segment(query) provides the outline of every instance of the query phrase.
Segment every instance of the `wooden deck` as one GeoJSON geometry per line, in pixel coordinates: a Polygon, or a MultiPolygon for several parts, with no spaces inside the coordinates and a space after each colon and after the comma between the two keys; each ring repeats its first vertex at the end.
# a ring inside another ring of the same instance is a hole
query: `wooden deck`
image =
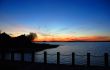
{"type": "Polygon", "coordinates": [[[55,64],[42,64],[38,63],[26,62],[21,63],[23,62],[16,62],[4,61],[0,61],[0,70],[110,70],[110,67],[98,66],[89,66],[91,67],[84,66],[80,66],[78,65],[74,66],[70,65],[66,65],[60,64],[61,65],[55,64]]]}

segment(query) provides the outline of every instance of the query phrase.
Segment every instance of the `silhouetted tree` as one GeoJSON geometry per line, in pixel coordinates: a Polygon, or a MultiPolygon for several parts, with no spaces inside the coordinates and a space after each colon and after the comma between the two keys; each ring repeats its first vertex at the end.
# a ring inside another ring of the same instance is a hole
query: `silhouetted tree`
{"type": "Polygon", "coordinates": [[[37,34],[35,33],[30,32],[29,36],[28,34],[27,37],[30,41],[34,40],[37,36],[37,34]]]}

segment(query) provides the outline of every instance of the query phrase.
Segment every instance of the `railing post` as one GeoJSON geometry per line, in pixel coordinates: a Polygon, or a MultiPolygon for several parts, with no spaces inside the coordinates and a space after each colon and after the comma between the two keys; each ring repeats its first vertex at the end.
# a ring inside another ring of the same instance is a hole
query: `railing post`
{"type": "Polygon", "coordinates": [[[74,67],[75,63],[75,53],[72,53],[72,64],[74,67]]]}
{"type": "Polygon", "coordinates": [[[24,52],[21,52],[21,62],[24,62],[24,52]]]}
{"type": "Polygon", "coordinates": [[[108,53],[104,53],[104,56],[105,66],[108,66],[108,53]]]}
{"type": "Polygon", "coordinates": [[[87,53],[87,66],[90,66],[90,53],[87,53]]]}
{"type": "Polygon", "coordinates": [[[45,50],[44,55],[44,64],[47,64],[47,52],[45,50]]]}
{"type": "Polygon", "coordinates": [[[1,61],[4,61],[5,59],[5,53],[3,52],[1,52],[1,61]]]}
{"type": "Polygon", "coordinates": [[[33,50],[32,55],[32,61],[34,64],[35,58],[35,52],[33,50]]]}
{"type": "Polygon", "coordinates": [[[5,52],[3,51],[1,51],[1,61],[4,61],[5,59],[5,52]]]}
{"type": "Polygon", "coordinates": [[[60,52],[57,52],[57,64],[60,64],[60,52]]]}
{"type": "Polygon", "coordinates": [[[14,61],[14,53],[15,52],[11,51],[11,61],[14,61]]]}

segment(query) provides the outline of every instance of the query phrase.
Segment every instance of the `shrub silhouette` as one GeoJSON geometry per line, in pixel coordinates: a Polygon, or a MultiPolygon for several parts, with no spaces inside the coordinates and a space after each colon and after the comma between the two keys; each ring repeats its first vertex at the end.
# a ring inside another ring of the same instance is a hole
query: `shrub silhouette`
{"type": "Polygon", "coordinates": [[[27,35],[21,35],[16,37],[12,37],[4,32],[5,33],[0,33],[0,46],[5,47],[3,48],[12,47],[19,47],[17,46],[24,48],[22,47],[27,47],[31,44],[33,39],[37,36],[36,34],[31,32],[30,34],[26,36],[27,35]]]}

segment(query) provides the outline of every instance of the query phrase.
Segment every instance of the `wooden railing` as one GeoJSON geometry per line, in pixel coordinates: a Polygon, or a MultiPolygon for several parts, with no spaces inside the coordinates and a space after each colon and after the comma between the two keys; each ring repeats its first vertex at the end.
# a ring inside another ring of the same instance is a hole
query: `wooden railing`
{"type": "MultiPolygon", "coordinates": [[[[104,57],[103,55],[104,61],[104,66],[107,66],[105,67],[109,66],[109,57],[108,53],[104,53],[104,57]]],[[[89,53],[88,52],[86,58],[87,56],[87,62],[86,63],[87,65],[85,66],[91,66],[91,54],[89,53]]],[[[47,52],[42,53],[44,54],[40,54],[44,56],[44,64],[48,64],[47,57],[48,53],[47,55],[47,52]]],[[[73,52],[71,56],[72,58],[71,57],[72,65],[75,66],[75,53],[73,52]]],[[[56,56],[57,54],[57,63],[55,64],[60,64],[60,56],[61,56],[60,52],[57,52],[56,56]]],[[[38,56],[34,54],[36,53],[34,52],[35,51],[31,52],[32,55],[31,62],[33,62],[34,64],[35,60],[35,56],[38,56]]],[[[6,53],[5,52],[1,52],[0,55],[1,53],[1,61],[5,61],[5,55],[6,53]]],[[[20,52],[21,56],[21,60],[19,61],[24,62],[24,53],[26,52],[20,52]]],[[[14,53],[16,52],[11,51],[11,60],[9,61],[15,61],[14,58],[14,53]]]]}

